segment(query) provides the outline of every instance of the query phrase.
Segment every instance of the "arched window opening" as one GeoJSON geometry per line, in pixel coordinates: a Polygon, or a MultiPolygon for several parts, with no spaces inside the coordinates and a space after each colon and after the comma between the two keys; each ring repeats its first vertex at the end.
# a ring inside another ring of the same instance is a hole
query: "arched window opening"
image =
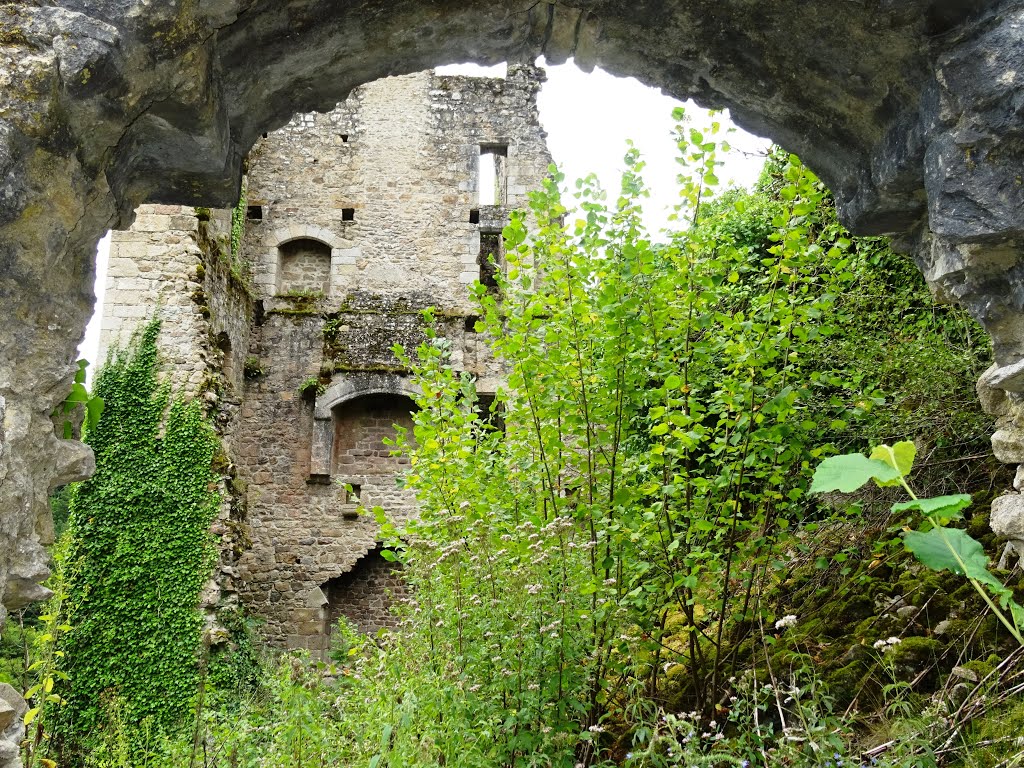
{"type": "Polygon", "coordinates": [[[331,260],[331,248],[326,244],[310,238],[301,238],[282,244],[279,248],[278,284],[277,291],[279,295],[304,295],[319,294],[326,295],[329,291],[331,260]]]}
{"type": "Polygon", "coordinates": [[[373,394],[356,398],[339,405],[334,411],[333,474],[345,477],[354,476],[397,476],[408,468],[409,461],[407,456],[391,456],[391,447],[383,441],[395,439],[397,426],[405,429],[411,437],[413,425],[412,414],[417,408],[409,396],[393,394],[373,394]]]}

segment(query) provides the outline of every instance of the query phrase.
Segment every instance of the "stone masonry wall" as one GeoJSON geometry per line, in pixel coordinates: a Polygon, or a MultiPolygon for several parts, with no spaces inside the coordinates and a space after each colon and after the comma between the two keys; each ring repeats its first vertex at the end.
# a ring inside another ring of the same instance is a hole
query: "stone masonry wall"
{"type": "MultiPolygon", "coordinates": [[[[477,375],[481,391],[493,391],[501,376],[475,332],[468,286],[480,277],[481,232],[499,231],[511,208],[526,206],[525,191],[540,185],[550,161],[535,109],[541,74],[531,67],[511,67],[506,80],[438,76],[426,72],[360,86],[334,112],[300,116],[256,145],[249,160],[243,252],[251,265],[257,309],[249,350],[249,371],[232,451],[246,494],[251,547],[238,558],[238,583],[242,599],[264,622],[265,636],[274,644],[323,651],[329,646],[325,628],[344,606],[336,606],[338,581],[371,558],[378,545],[376,522],[359,513],[343,484],[358,486],[358,501],[367,507],[379,505],[398,520],[415,513],[414,499],[399,484],[406,460],[390,456],[382,438],[394,436],[394,423],[411,429],[411,383],[392,347],[397,343],[411,351],[425,340],[422,309],[435,306],[438,331],[452,342],[452,365],[477,375]],[[478,190],[481,152],[502,152],[502,191],[495,205],[480,209],[478,190]]],[[[364,604],[384,605],[371,584],[356,587],[364,604]]],[[[382,626],[380,615],[366,626],[382,626]]]]}
{"type": "Polygon", "coordinates": [[[407,397],[374,393],[347,402],[335,409],[334,463],[338,474],[363,475],[397,475],[408,467],[409,459],[405,456],[391,456],[391,450],[384,440],[394,439],[396,425],[403,428],[411,435],[413,424],[411,413],[416,407],[407,397]]]}
{"type": "MultiPolygon", "coordinates": [[[[231,445],[241,402],[244,361],[248,348],[254,307],[243,264],[230,255],[230,212],[177,206],[146,205],[139,208],[132,230],[113,232],[100,337],[101,361],[114,346],[125,346],[134,331],[158,314],[162,321],[158,345],[161,356],[161,374],[171,382],[174,394],[202,398],[225,445],[231,445]]],[[[236,601],[234,562],[248,538],[245,528],[245,500],[234,488],[235,466],[229,461],[222,469],[218,487],[224,502],[212,529],[221,542],[219,564],[201,599],[212,627],[215,609],[236,601]]]]}
{"type": "Polygon", "coordinates": [[[139,208],[132,229],[112,233],[100,338],[100,360],[104,360],[112,347],[126,345],[134,331],[159,312],[166,328],[160,339],[164,374],[190,395],[198,394],[207,370],[208,358],[208,322],[200,307],[193,299],[193,294],[203,289],[203,275],[196,269],[205,259],[199,241],[199,221],[191,207],[158,205],[144,205],[139,208]]]}

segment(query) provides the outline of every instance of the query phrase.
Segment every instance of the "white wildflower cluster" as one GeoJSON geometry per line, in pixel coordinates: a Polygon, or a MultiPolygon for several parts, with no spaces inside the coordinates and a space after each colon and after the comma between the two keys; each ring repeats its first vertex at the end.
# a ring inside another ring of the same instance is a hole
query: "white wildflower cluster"
{"type": "Polygon", "coordinates": [[[890,651],[897,645],[901,643],[901,639],[899,637],[891,636],[890,638],[877,640],[873,645],[873,649],[880,650],[884,653],[890,651]]]}
{"type": "Polygon", "coordinates": [[[796,625],[797,621],[797,616],[793,614],[789,614],[784,616],[775,622],[774,626],[776,630],[782,630],[796,625]]]}
{"type": "Polygon", "coordinates": [[[557,630],[558,630],[562,620],[556,619],[549,624],[541,627],[538,631],[542,634],[548,634],[552,638],[557,638],[558,634],[557,630]]]}
{"type": "Polygon", "coordinates": [[[467,543],[466,538],[459,538],[450,542],[442,547],[437,562],[440,564],[466,547],[467,543]]]}

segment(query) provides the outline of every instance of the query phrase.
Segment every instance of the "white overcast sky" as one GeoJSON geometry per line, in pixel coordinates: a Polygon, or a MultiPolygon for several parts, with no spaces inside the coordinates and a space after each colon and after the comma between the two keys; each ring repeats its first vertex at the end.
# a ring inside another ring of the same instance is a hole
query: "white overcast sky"
{"type": "MultiPolygon", "coordinates": [[[[585,74],[570,62],[564,65],[547,67],[548,80],[542,87],[539,99],[541,121],[548,134],[549,147],[570,188],[576,179],[595,172],[612,200],[617,193],[628,139],[636,144],[647,164],[643,175],[652,197],[645,205],[645,221],[653,233],[666,225],[668,215],[677,199],[675,180],[678,170],[673,130],[672,112],[679,102],[630,78],[617,78],[598,69],[585,74]]],[[[738,130],[727,138],[738,151],[728,158],[718,174],[723,183],[750,186],[758,176],[769,142],[738,130]]],[[[97,311],[89,324],[80,352],[95,368],[99,336],[99,315],[97,311]]],[[[110,236],[100,242],[97,264],[97,309],[102,303],[110,236]]],[[[485,69],[472,65],[455,65],[438,70],[445,73],[496,76],[503,76],[504,66],[485,69]]],[[[685,106],[695,126],[709,122],[705,112],[691,104],[685,106]]],[[[727,115],[715,118],[728,126],[727,115]]]]}

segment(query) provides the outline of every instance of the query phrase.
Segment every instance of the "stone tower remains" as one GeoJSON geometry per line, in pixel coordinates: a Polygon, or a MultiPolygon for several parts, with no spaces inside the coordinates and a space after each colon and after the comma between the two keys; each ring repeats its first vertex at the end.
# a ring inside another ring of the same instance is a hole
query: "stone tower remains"
{"type": "Polygon", "coordinates": [[[501,375],[478,336],[468,289],[473,282],[493,283],[494,259],[501,266],[501,229],[511,209],[525,207],[527,190],[539,187],[551,162],[536,108],[543,72],[530,65],[510,65],[506,79],[419,74],[389,78],[358,88],[331,113],[300,115],[256,144],[249,157],[243,199],[235,212],[154,205],[142,206],[131,230],[113,233],[101,345],[107,348],[156,313],[163,319],[161,342],[166,372],[189,395],[204,397],[217,417],[226,453],[222,472],[227,501],[215,526],[223,550],[211,604],[235,595],[261,621],[266,639],[279,646],[323,651],[328,647],[330,628],[342,614],[369,632],[388,623],[386,596],[394,576],[379,553],[377,525],[371,517],[356,514],[357,500],[400,518],[414,513],[414,500],[398,483],[406,459],[392,456],[382,439],[395,435],[393,424],[412,429],[413,392],[408,372],[391,348],[397,343],[411,351],[424,339],[422,309],[436,307],[438,332],[451,342],[453,365],[476,376],[480,393],[493,392],[501,375]]]}

